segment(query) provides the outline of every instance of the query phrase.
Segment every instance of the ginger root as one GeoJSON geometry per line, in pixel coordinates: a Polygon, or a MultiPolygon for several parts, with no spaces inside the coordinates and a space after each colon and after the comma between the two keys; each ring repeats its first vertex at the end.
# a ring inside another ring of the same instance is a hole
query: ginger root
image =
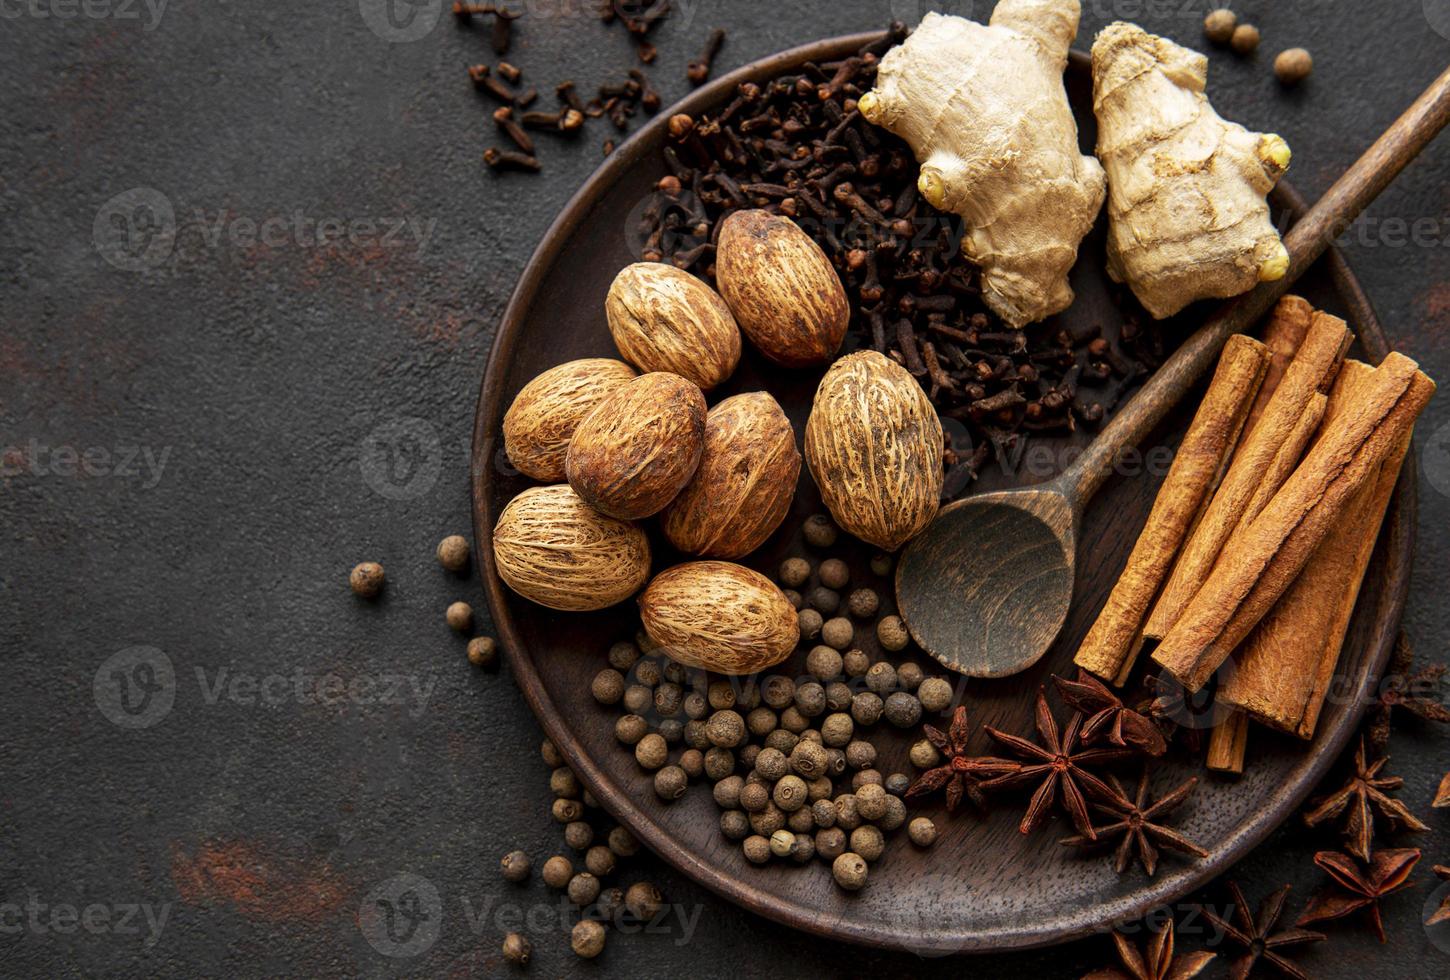
{"type": "Polygon", "coordinates": [[[874,89],[861,97],[858,106],[865,119],[905,139],[921,164],[918,187],[929,204],[964,218],[963,254],[980,267],[984,301],[1008,324],[1018,328],[1067,308],[1074,297],[1067,278],[1081,241],[1091,227],[1105,196],[1105,176],[1098,161],[1078,149],[1077,130],[1062,81],[1069,46],[1076,35],[1080,11],[1078,0],[1000,0],[987,26],[959,17],[928,13],[910,38],[883,57],[874,89]]]}
{"type": "Polygon", "coordinates": [[[1097,154],[1108,174],[1108,272],[1117,281],[1127,283],[1144,307],[1156,318],[1168,317],[1199,298],[1229,298],[1286,274],[1290,260],[1270,219],[1266,195],[1288,166],[1291,151],[1278,135],[1255,133],[1219,117],[1204,94],[1207,58],[1129,23],[1117,22],[1102,30],[1092,48],[1095,112],[1098,122],[1097,154]]]}

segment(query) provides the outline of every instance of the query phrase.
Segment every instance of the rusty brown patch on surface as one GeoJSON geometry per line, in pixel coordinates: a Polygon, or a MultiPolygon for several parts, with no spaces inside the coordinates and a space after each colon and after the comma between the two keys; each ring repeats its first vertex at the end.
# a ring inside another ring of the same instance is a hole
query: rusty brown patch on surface
{"type": "Polygon", "coordinates": [[[1438,283],[1422,291],[1416,300],[1423,316],[1422,329],[1431,341],[1439,341],[1450,335],[1450,283],[1438,283]]]}
{"type": "Polygon", "coordinates": [[[312,922],[321,919],[345,902],[351,889],[326,862],[300,860],[275,853],[266,847],[243,840],[203,842],[191,855],[178,843],[172,847],[171,878],[182,900],[192,905],[230,905],[249,919],[268,922],[312,922]]]}

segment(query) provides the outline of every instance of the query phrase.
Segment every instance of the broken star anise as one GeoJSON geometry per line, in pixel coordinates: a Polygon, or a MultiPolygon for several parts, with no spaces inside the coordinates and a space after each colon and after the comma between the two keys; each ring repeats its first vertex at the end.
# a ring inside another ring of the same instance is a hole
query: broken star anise
{"type": "MultiPolygon", "coordinates": [[[[1135,799],[1130,800],[1115,777],[1109,776],[1107,782],[1113,794],[1109,801],[1092,803],[1093,809],[1117,817],[1114,822],[1094,828],[1097,840],[1122,836],[1115,854],[1114,868],[1121,875],[1131,862],[1135,854],[1150,878],[1155,874],[1160,847],[1203,858],[1208,853],[1177,831],[1156,822],[1158,818],[1165,816],[1189,798],[1198,783],[1196,776],[1191,778],[1151,805],[1147,805],[1149,778],[1146,768],[1139,783],[1135,799]]],[[[1062,839],[1062,845],[1081,847],[1096,843],[1084,834],[1062,839]]]]}
{"type": "Polygon", "coordinates": [[[1216,954],[1206,951],[1198,951],[1175,957],[1174,923],[1171,918],[1160,930],[1152,934],[1145,951],[1141,952],[1130,940],[1116,930],[1111,934],[1123,968],[1111,967],[1095,970],[1085,975],[1081,980],[1188,980],[1199,975],[1216,954]]]}
{"type": "Polygon", "coordinates": [[[1249,977],[1256,963],[1262,960],[1293,980],[1307,980],[1308,975],[1280,953],[1283,948],[1326,939],[1324,933],[1295,927],[1273,932],[1292,886],[1286,885],[1267,896],[1259,906],[1257,917],[1251,917],[1246,899],[1236,883],[1229,882],[1234,901],[1234,922],[1224,919],[1206,907],[1199,907],[1200,914],[1232,942],[1246,951],[1229,965],[1230,980],[1244,980],[1249,977]]]}
{"type": "Polygon", "coordinates": [[[1093,744],[1104,738],[1118,747],[1131,747],[1151,756],[1160,756],[1166,751],[1167,741],[1155,721],[1138,712],[1125,706],[1119,698],[1093,675],[1080,669],[1076,682],[1057,676],[1052,677],[1066,705],[1086,716],[1082,729],[1083,742],[1093,744]]]}
{"type": "Polygon", "coordinates": [[[1313,827],[1348,810],[1343,830],[1347,851],[1362,861],[1369,859],[1375,812],[1392,828],[1423,831],[1428,828],[1402,802],[1388,795],[1387,791],[1399,789],[1403,784],[1403,778],[1379,775],[1388,761],[1387,755],[1368,764],[1366,742],[1362,737],[1354,757],[1354,773],[1341,789],[1314,802],[1303,818],[1306,825],[1313,827]]]}
{"type": "Polygon", "coordinates": [[[1039,826],[1047,817],[1061,790],[1063,806],[1079,833],[1091,840],[1096,840],[1083,793],[1084,789],[1097,800],[1110,800],[1113,792],[1101,779],[1086,770],[1084,766],[1121,759],[1132,753],[1126,749],[1082,749],[1081,741],[1082,714],[1075,713],[1062,735],[1048,706],[1044,689],[1039,689],[1035,711],[1035,724],[1042,745],[986,726],[987,734],[1027,763],[991,758],[977,760],[981,767],[999,766],[1007,771],[981,782],[981,788],[988,791],[1040,779],[1018,829],[1024,834],[1039,826]]]}
{"type": "Polygon", "coordinates": [[[1368,711],[1367,724],[1371,744],[1381,752],[1388,743],[1392,718],[1396,708],[1402,708],[1423,719],[1441,723],[1450,723],[1450,712],[1441,693],[1441,682],[1447,668],[1446,664],[1432,664],[1412,673],[1414,655],[1412,646],[1406,634],[1402,631],[1398,637],[1393,655],[1368,711]]]}
{"type": "Polygon", "coordinates": [[[946,734],[928,724],[922,727],[927,738],[943,757],[943,764],[925,772],[904,792],[907,799],[930,794],[945,787],[948,811],[955,811],[965,796],[978,809],[985,809],[985,798],[980,787],[980,779],[983,774],[992,775],[1007,771],[1015,765],[1009,762],[1002,766],[981,765],[982,760],[972,760],[965,754],[970,732],[966,708],[958,705],[946,734]]]}
{"type": "Polygon", "coordinates": [[[1301,926],[1341,918],[1363,909],[1368,910],[1367,919],[1382,944],[1386,938],[1378,904],[1379,899],[1407,887],[1409,874],[1422,855],[1418,849],[1386,849],[1374,853],[1363,871],[1349,855],[1332,851],[1322,851],[1315,854],[1313,862],[1330,875],[1331,885],[1316,894],[1295,924],[1301,926]]]}
{"type": "Polygon", "coordinates": [[[1440,782],[1435,796],[1432,802],[1432,807],[1439,808],[1450,807],[1450,772],[1447,772],[1440,782]]]}
{"type": "MultiPolygon", "coordinates": [[[[1425,925],[1435,925],[1450,918],[1450,894],[1447,894],[1441,901],[1437,909],[1426,921],[1425,925]]],[[[1442,880],[1450,881],[1450,866],[1436,865],[1432,869],[1434,874],[1442,880]]]]}

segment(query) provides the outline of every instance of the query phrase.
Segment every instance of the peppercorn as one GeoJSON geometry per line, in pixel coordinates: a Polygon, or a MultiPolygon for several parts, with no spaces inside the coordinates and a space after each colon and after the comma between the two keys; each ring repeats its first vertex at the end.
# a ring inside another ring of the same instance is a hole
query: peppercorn
{"type": "Polygon", "coordinates": [[[662,671],[657,661],[648,658],[644,658],[637,662],[633,671],[635,683],[652,688],[662,681],[662,671]]]}
{"type": "Polygon", "coordinates": [[[871,666],[866,675],[866,684],[869,690],[883,697],[896,690],[898,683],[897,673],[895,668],[890,662],[882,661],[871,666]]]}
{"type": "Polygon", "coordinates": [[[588,872],[583,872],[573,876],[569,882],[566,889],[570,901],[576,905],[587,906],[597,898],[601,888],[598,878],[588,872]]]}
{"type": "Polygon", "coordinates": [[[601,924],[591,919],[584,919],[574,925],[571,934],[571,950],[581,958],[592,959],[601,954],[605,945],[606,931],[601,924]]]}
{"type": "Polygon", "coordinates": [[[855,695],[852,700],[851,709],[851,716],[857,723],[867,727],[875,724],[879,719],[883,711],[884,703],[878,695],[869,691],[865,691],[855,695]]]}
{"type": "Polygon", "coordinates": [[[793,775],[784,775],[776,783],[772,793],[772,800],[781,810],[787,813],[792,813],[802,808],[807,801],[808,793],[806,784],[800,777],[793,775]]]}
{"type": "Polygon", "coordinates": [[[785,560],[780,567],[779,578],[781,584],[789,588],[797,589],[809,579],[812,569],[810,563],[803,558],[793,557],[785,560]]]}
{"type": "Polygon", "coordinates": [[[889,554],[882,553],[872,556],[870,561],[870,565],[872,573],[880,577],[885,577],[890,573],[892,566],[892,558],[889,554]]]}
{"type": "Polygon", "coordinates": [[[678,764],[688,777],[693,780],[701,778],[704,774],[704,753],[697,749],[689,749],[681,754],[678,764]]]}
{"type": "Polygon", "coordinates": [[[466,539],[459,535],[450,535],[441,540],[436,549],[436,556],[442,566],[449,571],[456,572],[464,571],[467,567],[469,562],[469,545],[466,539]]]}
{"type": "Polygon", "coordinates": [[[769,841],[770,852],[774,857],[783,858],[789,856],[794,845],[795,839],[795,834],[782,828],[772,834],[769,841]]]}
{"type": "Polygon", "coordinates": [[[832,865],[832,873],[837,885],[848,891],[856,891],[861,889],[866,883],[868,873],[866,860],[859,855],[851,852],[845,852],[835,858],[832,865]]]}
{"type": "Polygon", "coordinates": [[[868,782],[855,789],[854,793],[857,811],[862,819],[868,821],[874,821],[880,819],[885,813],[887,795],[883,787],[876,783],[868,782]]]}
{"type": "Polygon", "coordinates": [[[882,788],[883,778],[879,771],[873,768],[865,768],[853,774],[851,781],[852,791],[858,791],[867,785],[882,788]]]}
{"type": "Polygon", "coordinates": [[[790,753],[791,768],[803,779],[813,780],[827,774],[828,756],[825,748],[809,740],[802,739],[790,753]]]}
{"type": "Polygon", "coordinates": [[[749,815],[751,826],[755,833],[767,837],[786,825],[786,813],[772,802],[768,802],[763,810],[749,815]]]}
{"type": "Polygon", "coordinates": [[[808,544],[817,548],[829,548],[835,544],[837,539],[837,528],[827,514],[815,514],[807,518],[803,525],[803,536],[808,544]]]}
{"type": "Polygon", "coordinates": [[[747,783],[741,787],[738,797],[739,806],[748,813],[753,814],[763,811],[770,804],[770,791],[763,783],[747,783]]]}
{"type": "Polygon", "coordinates": [[[378,595],[384,584],[385,576],[383,568],[380,564],[373,562],[362,562],[355,566],[350,573],[349,580],[350,587],[355,594],[364,598],[372,598],[378,595]]]}
{"type": "Polygon", "coordinates": [[[763,836],[756,834],[746,838],[742,845],[743,854],[747,861],[754,864],[763,864],[769,861],[771,855],[770,842],[763,836]]]}
{"type": "Polygon", "coordinates": [[[1235,52],[1242,55],[1250,54],[1255,51],[1259,44],[1261,39],[1260,31],[1255,25],[1245,23],[1235,27],[1230,39],[1230,45],[1235,52]]]}
{"type": "Polygon", "coordinates": [[[794,610],[800,611],[804,605],[804,599],[800,593],[794,589],[782,589],[782,593],[794,610]]]}
{"type": "Polygon", "coordinates": [[[707,734],[705,721],[698,719],[692,719],[683,725],[681,730],[683,742],[691,748],[706,751],[711,748],[707,734]]]}
{"type": "Polygon", "coordinates": [[[810,721],[793,704],[782,712],[780,718],[780,727],[789,732],[799,734],[807,730],[810,726],[810,721]]]}
{"type": "Polygon", "coordinates": [[[480,636],[470,640],[467,646],[467,658],[472,665],[479,668],[492,668],[497,662],[497,643],[492,637],[480,636]]]}
{"type": "Polygon", "coordinates": [[[823,798],[813,801],[810,809],[814,824],[819,828],[824,829],[834,826],[836,819],[836,810],[833,802],[829,799],[823,798]]]}
{"type": "Polygon", "coordinates": [[[845,749],[847,765],[853,769],[865,769],[874,764],[877,754],[876,748],[872,743],[861,740],[854,740],[847,745],[845,749]]]}
{"type": "Polygon", "coordinates": [[[557,855],[550,858],[544,863],[541,874],[546,885],[556,889],[562,889],[566,887],[574,873],[572,864],[567,858],[557,855]]]}
{"type": "Polygon", "coordinates": [[[806,657],[806,669],[809,674],[821,681],[826,682],[838,677],[841,673],[843,662],[842,655],[833,647],[825,645],[819,645],[812,648],[806,657]]]}
{"type": "Polygon", "coordinates": [[[839,681],[830,683],[826,687],[826,706],[828,711],[841,711],[848,710],[852,704],[853,694],[849,685],[839,681]]]}
{"type": "Polygon", "coordinates": [[[868,619],[876,615],[879,608],[879,596],[874,590],[867,588],[853,590],[848,597],[847,606],[850,615],[859,619],[868,619]]]}
{"type": "Polygon", "coordinates": [[[552,805],[552,813],[556,821],[562,824],[580,820],[583,815],[583,807],[580,801],[560,798],[555,800],[552,805]]]}
{"type": "Polygon", "coordinates": [[[550,790],[556,797],[565,798],[577,798],[580,794],[581,788],[575,773],[566,766],[561,766],[552,772],[550,778],[550,790]]]}
{"type": "Polygon", "coordinates": [[[777,728],[778,724],[778,717],[774,711],[765,707],[760,707],[749,712],[745,717],[745,725],[748,732],[757,737],[764,737],[777,728]]]}
{"type": "Polygon", "coordinates": [[[915,663],[907,662],[897,667],[897,684],[900,689],[908,692],[917,691],[924,678],[924,673],[921,667],[915,663]]]}
{"type": "Polygon", "coordinates": [[[448,606],[445,616],[448,626],[459,633],[471,630],[473,623],[473,609],[467,602],[457,601],[448,606]]]}
{"type": "Polygon", "coordinates": [[[620,641],[611,646],[608,655],[608,661],[611,667],[621,672],[630,670],[640,658],[640,652],[634,644],[628,641],[620,641]]]}
{"type": "Polygon", "coordinates": [[[796,864],[807,864],[815,855],[815,847],[813,838],[809,831],[804,831],[796,834],[793,846],[789,856],[796,864]]]}
{"type": "Polygon", "coordinates": [[[877,623],[877,632],[878,640],[884,649],[891,652],[897,652],[905,648],[909,640],[909,634],[902,620],[896,616],[886,616],[877,623]]]}
{"type": "Polygon", "coordinates": [[[682,742],[684,723],[677,719],[670,718],[661,721],[657,727],[657,731],[665,740],[667,744],[674,745],[682,742]]]}
{"type": "Polygon", "coordinates": [[[845,713],[837,712],[827,716],[821,724],[820,731],[823,744],[829,747],[843,747],[850,742],[854,731],[854,726],[851,716],[845,713]]]}
{"type": "Polygon", "coordinates": [[[833,615],[840,606],[840,597],[838,593],[824,586],[819,586],[811,590],[808,599],[809,605],[824,617],[833,615]]]}
{"type": "Polygon", "coordinates": [[[784,753],[776,749],[770,748],[764,748],[758,755],[755,764],[755,770],[765,781],[774,782],[780,779],[789,772],[789,761],[784,753]]]}
{"type": "Polygon", "coordinates": [[[679,684],[672,682],[665,682],[655,688],[653,699],[655,709],[661,717],[669,718],[679,714],[684,694],[679,684]]]}
{"type": "Polygon", "coordinates": [[[713,798],[719,807],[726,810],[733,809],[739,806],[740,794],[744,784],[743,778],[737,775],[731,775],[719,780],[712,789],[713,798]]]}
{"type": "Polygon", "coordinates": [[[919,699],[924,710],[934,713],[945,711],[951,704],[953,699],[953,688],[951,683],[941,677],[931,677],[923,680],[919,686],[917,693],[919,699]]]}
{"type": "Polygon", "coordinates": [[[853,678],[865,676],[871,665],[870,657],[862,649],[852,649],[843,655],[843,667],[845,675],[853,678]]]}
{"type": "Polygon", "coordinates": [[[744,811],[731,809],[722,813],[720,823],[722,833],[728,840],[741,840],[750,834],[750,828],[748,818],[744,811]]]}
{"type": "Polygon", "coordinates": [[[736,702],[736,692],[734,686],[729,681],[716,681],[710,683],[707,689],[707,698],[710,708],[717,710],[726,710],[734,707],[736,702]]]}
{"type": "Polygon", "coordinates": [[[663,911],[664,902],[662,894],[654,884],[646,881],[641,881],[633,884],[626,890],[624,899],[625,907],[633,917],[641,922],[651,922],[663,911]]]}
{"type": "Polygon", "coordinates": [[[612,873],[616,869],[617,858],[607,846],[597,845],[589,848],[585,856],[585,865],[590,874],[598,878],[602,878],[612,873]]]}
{"type": "Polygon", "coordinates": [[[707,721],[706,733],[712,744],[718,747],[736,748],[746,740],[746,725],[741,715],[733,710],[727,709],[713,713],[707,721]]]}
{"type": "Polygon", "coordinates": [[[684,795],[688,788],[688,777],[683,768],[677,765],[670,765],[659,769],[654,778],[654,788],[657,795],[660,799],[668,802],[678,799],[684,795]]]}
{"type": "Polygon", "coordinates": [[[639,843],[625,827],[617,827],[610,831],[607,839],[609,848],[619,857],[631,857],[638,853],[640,847],[639,843]]]}
{"type": "Polygon", "coordinates": [[[1227,8],[1219,8],[1211,11],[1204,19],[1204,33],[1209,40],[1218,44],[1224,44],[1229,42],[1233,34],[1237,21],[1235,13],[1227,8]]]}
{"type": "Polygon", "coordinates": [[[668,746],[663,737],[655,732],[643,737],[636,746],[635,751],[636,759],[639,765],[648,770],[655,770],[665,765],[668,758],[668,746]]]}
{"type": "Polygon", "coordinates": [[[797,685],[794,708],[805,718],[814,718],[825,712],[826,702],[825,689],[818,683],[810,681],[797,685]]]}
{"type": "Polygon", "coordinates": [[[847,842],[847,833],[838,827],[831,826],[819,830],[815,835],[815,849],[817,854],[827,861],[832,860],[844,853],[847,842]]]}
{"type": "Polygon", "coordinates": [[[502,948],[503,955],[507,961],[520,966],[527,965],[530,959],[532,951],[532,943],[524,936],[514,931],[506,935],[503,941],[502,948]]]}
{"type": "Polygon", "coordinates": [[[874,862],[879,860],[885,848],[885,841],[883,833],[878,827],[870,825],[862,825],[851,832],[849,836],[849,843],[850,851],[860,855],[866,862],[874,862]]]}
{"type": "Polygon", "coordinates": [[[844,650],[851,645],[854,638],[854,629],[850,621],[843,617],[834,617],[824,623],[821,632],[821,637],[825,644],[837,650],[844,650]]]}
{"type": "Polygon", "coordinates": [[[518,883],[526,880],[531,872],[531,862],[527,854],[521,850],[515,850],[505,855],[501,860],[500,864],[503,877],[508,881],[518,883]]]}
{"type": "Polygon", "coordinates": [[[1279,81],[1286,85],[1294,85],[1308,77],[1312,73],[1313,65],[1312,57],[1306,49],[1298,47],[1284,50],[1277,55],[1274,62],[1274,72],[1279,81]]]}
{"type": "Polygon", "coordinates": [[[581,819],[570,822],[564,828],[564,839],[566,844],[573,849],[581,851],[589,847],[594,840],[594,830],[589,823],[581,819]]]}
{"type": "Polygon", "coordinates": [[[788,755],[799,741],[799,737],[794,733],[782,728],[778,728],[766,735],[762,748],[774,748],[788,755]]]}
{"type": "Polygon", "coordinates": [[[845,587],[849,581],[849,569],[845,562],[836,558],[830,558],[821,563],[818,570],[819,581],[823,586],[835,590],[839,590],[845,587]]]}
{"type": "Polygon", "coordinates": [[[886,699],[884,714],[888,722],[896,727],[904,729],[913,727],[921,720],[922,708],[920,701],[913,695],[899,690],[886,699]]]}
{"type": "Polygon", "coordinates": [[[904,773],[898,772],[894,772],[886,777],[883,784],[888,793],[899,797],[902,796],[909,787],[911,783],[911,778],[904,773]]]}
{"type": "Polygon", "coordinates": [[[794,682],[788,678],[781,675],[772,675],[764,680],[761,687],[762,700],[769,708],[780,710],[791,704],[794,698],[795,688],[794,682]]]}
{"type": "Polygon", "coordinates": [[[799,633],[802,641],[813,640],[819,636],[824,620],[820,612],[812,608],[803,609],[797,614],[799,633]]]}
{"type": "Polygon", "coordinates": [[[845,793],[837,796],[834,801],[836,812],[836,826],[848,831],[853,830],[861,824],[862,820],[859,811],[855,795],[850,793],[845,793]]]}

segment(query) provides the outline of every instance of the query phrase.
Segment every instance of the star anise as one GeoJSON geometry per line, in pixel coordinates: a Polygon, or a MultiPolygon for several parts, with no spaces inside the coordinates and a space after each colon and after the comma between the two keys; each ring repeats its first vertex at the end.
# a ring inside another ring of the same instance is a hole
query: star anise
{"type": "Polygon", "coordinates": [[[1175,956],[1174,920],[1170,919],[1164,927],[1153,934],[1144,952],[1140,952],[1130,940],[1116,930],[1111,934],[1123,968],[1111,967],[1099,969],[1085,975],[1081,980],[1188,980],[1199,975],[1216,954],[1206,951],[1196,951],[1179,957],[1175,956]]]}
{"type": "MultiPolygon", "coordinates": [[[[1435,925],[1450,918],[1450,894],[1447,894],[1441,901],[1437,909],[1425,923],[1427,925],[1435,925]]],[[[1432,869],[1434,874],[1442,880],[1450,881],[1450,866],[1436,865],[1432,869]]]]}
{"type": "Polygon", "coordinates": [[[1202,750],[1204,729],[1213,727],[1211,719],[1203,717],[1203,706],[1194,703],[1206,695],[1191,695],[1167,672],[1156,675],[1146,675],[1142,681],[1142,696],[1136,706],[1136,710],[1154,722],[1167,741],[1182,734],[1184,747],[1195,756],[1202,750]]]}
{"type": "Polygon", "coordinates": [[[1366,742],[1362,737],[1354,758],[1354,773],[1340,790],[1313,803],[1310,810],[1304,814],[1304,822],[1311,828],[1348,810],[1343,831],[1347,851],[1362,861],[1369,859],[1375,811],[1392,828],[1401,827],[1415,832],[1428,829],[1402,802],[1388,795],[1386,791],[1398,790],[1404,783],[1401,777],[1380,776],[1380,772],[1388,761],[1387,755],[1367,764],[1366,742]]]}
{"type": "Polygon", "coordinates": [[[1007,773],[982,781],[981,788],[988,791],[1037,779],[1041,781],[1018,828],[1024,834],[1039,826],[1047,817],[1061,789],[1063,806],[1080,834],[1091,840],[1096,840],[1082,789],[1098,800],[1110,800],[1113,792],[1100,778],[1085,770],[1084,766],[1116,760],[1132,754],[1128,749],[1081,749],[1082,714],[1076,712],[1062,735],[1048,706],[1044,690],[1040,687],[1035,710],[1035,722],[1041,745],[987,726],[984,730],[993,738],[1022,759],[1033,760],[1030,764],[1014,763],[1010,760],[990,759],[979,760],[979,765],[1012,767],[1007,773]]]}
{"type": "Polygon", "coordinates": [[[1139,712],[1124,706],[1123,702],[1093,675],[1080,669],[1076,682],[1057,676],[1052,677],[1063,700],[1070,708],[1085,714],[1081,737],[1085,743],[1092,744],[1104,737],[1114,745],[1134,748],[1150,756],[1160,756],[1166,751],[1167,742],[1157,724],[1139,712]]]}
{"type": "Polygon", "coordinates": [[[923,726],[923,731],[927,738],[943,757],[943,764],[925,772],[907,788],[904,796],[911,798],[927,795],[945,787],[948,811],[955,811],[965,795],[977,809],[985,809],[986,801],[980,786],[981,776],[1003,773],[1015,767],[1015,763],[1006,762],[1004,766],[982,765],[983,761],[967,758],[966,751],[970,730],[965,706],[957,706],[947,733],[943,733],[929,724],[923,726]]]}
{"type": "MultiPolygon", "coordinates": [[[[1198,783],[1196,776],[1191,778],[1151,805],[1147,805],[1149,778],[1146,768],[1140,780],[1135,800],[1130,800],[1115,777],[1109,776],[1107,782],[1114,795],[1109,801],[1091,803],[1094,809],[1118,818],[1113,822],[1093,829],[1098,839],[1122,836],[1115,854],[1114,868],[1121,875],[1136,855],[1149,877],[1154,875],[1159,854],[1158,846],[1202,858],[1208,853],[1179,832],[1155,822],[1156,818],[1165,816],[1189,798],[1198,783]]],[[[1080,847],[1095,843],[1084,834],[1062,839],[1062,845],[1080,847]]]]}
{"type": "Polygon", "coordinates": [[[1229,965],[1230,980],[1246,980],[1259,960],[1263,960],[1283,974],[1296,980],[1307,980],[1307,974],[1279,953],[1279,949],[1326,939],[1325,933],[1298,928],[1273,931],[1281,915],[1291,886],[1287,885],[1267,896],[1260,904],[1256,918],[1251,918],[1247,901],[1236,883],[1229,882],[1234,900],[1234,922],[1223,919],[1206,907],[1200,907],[1199,912],[1228,939],[1246,951],[1229,965]]]}
{"type": "Polygon", "coordinates": [[[1422,855],[1419,849],[1387,849],[1374,853],[1363,872],[1351,857],[1340,852],[1324,851],[1316,853],[1313,862],[1330,875],[1332,880],[1329,887],[1316,894],[1296,923],[1301,926],[1344,917],[1362,909],[1367,909],[1369,922],[1382,944],[1386,939],[1378,904],[1379,899],[1407,887],[1409,874],[1422,855]]]}
{"type": "Polygon", "coordinates": [[[1440,694],[1441,680],[1447,669],[1445,664],[1432,664],[1412,673],[1414,653],[1407,635],[1402,631],[1398,636],[1395,649],[1376,696],[1370,706],[1366,722],[1371,744],[1381,751],[1387,746],[1393,714],[1396,708],[1402,708],[1423,719],[1443,723],[1450,723],[1450,712],[1440,694]]]}

